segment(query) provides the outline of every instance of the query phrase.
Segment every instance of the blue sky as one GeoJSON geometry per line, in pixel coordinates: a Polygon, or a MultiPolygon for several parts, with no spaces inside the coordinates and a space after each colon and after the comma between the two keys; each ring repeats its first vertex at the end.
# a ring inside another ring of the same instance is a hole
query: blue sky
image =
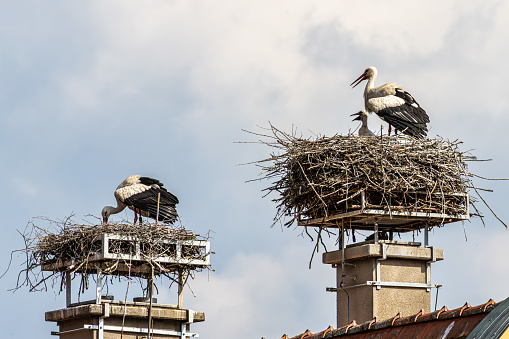
{"type": "MultiPolygon", "coordinates": [[[[65,1],[7,1],[0,6],[0,104],[2,120],[0,124],[3,234],[0,240],[2,263],[6,269],[10,252],[24,246],[19,233],[31,217],[63,218],[74,212],[78,221],[88,214],[98,215],[104,205],[114,204],[113,191],[127,175],[138,174],[159,178],[181,201],[177,208],[186,227],[202,235],[213,229],[213,272],[198,274],[185,294],[185,306],[206,312],[207,321],[193,328],[204,338],[224,338],[226,333],[269,338],[325,329],[329,324],[335,325],[335,298],[324,287],[335,286],[335,273],[316,256],[311,269],[307,268],[313,245],[298,229],[270,228],[276,207],[261,191],[267,183],[245,181],[259,177],[257,167],[237,165],[265,158],[271,150],[263,145],[234,143],[258,140],[241,129],[252,130],[272,124],[285,131],[297,128],[305,136],[343,134],[358,127],[349,116],[363,107],[362,86],[352,90],[349,86],[369,65],[379,68],[377,83],[398,82],[415,97],[431,118],[429,137],[464,140],[463,149],[491,162],[472,163],[470,169],[479,175],[495,178],[509,178],[507,150],[509,51],[509,3],[501,1],[365,1],[361,2],[315,1],[120,1],[65,1]]],[[[452,224],[432,232],[431,243],[445,250],[445,261],[435,264],[432,281],[443,284],[438,304],[456,308],[468,301],[477,305],[493,298],[498,301],[507,298],[505,258],[509,255],[509,232],[479,204],[486,217],[485,229],[477,218],[465,224],[469,241],[465,241],[462,224],[452,224]]],[[[53,292],[30,293],[25,289],[10,293],[23,259],[18,257],[0,283],[0,294],[4,305],[0,324],[10,338],[48,338],[57,325],[44,322],[44,312],[62,307],[66,298],[53,292]],[[14,326],[22,315],[29,326],[14,326]]],[[[507,222],[509,215],[506,205],[507,182],[476,182],[479,186],[495,190],[484,195],[494,210],[507,222]]],[[[161,287],[160,302],[176,303],[175,290],[161,287]]],[[[371,130],[378,130],[383,123],[373,114],[369,120],[371,130]]],[[[126,285],[117,284],[114,297],[122,299],[126,285]]]]}

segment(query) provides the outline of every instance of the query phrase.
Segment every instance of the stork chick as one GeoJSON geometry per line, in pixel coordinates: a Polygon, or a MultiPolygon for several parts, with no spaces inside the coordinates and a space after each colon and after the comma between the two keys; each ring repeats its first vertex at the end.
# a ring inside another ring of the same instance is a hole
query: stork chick
{"type": "Polygon", "coordinates": [[[367,124],[368,114],[365,110],[362,110],[357,113],[352,114],[351,116],[357,115],[358,116],[352,120],[355,121],[359,120],[363,123],[362,124],[358,132],[359,136],[375,136],[375,134],[370,130],[369,129],[367,124]]]}

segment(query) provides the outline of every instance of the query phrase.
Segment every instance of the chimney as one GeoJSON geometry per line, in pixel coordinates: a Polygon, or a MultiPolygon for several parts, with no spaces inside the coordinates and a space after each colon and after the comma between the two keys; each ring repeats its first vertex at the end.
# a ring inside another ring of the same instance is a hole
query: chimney
{"type": "Polygon", "coordinates": [[[72,304],[64,309],[46,312],[45,321],[56,322],[60,330],[51,333],[62,339],[70,338],[91,339],[114,338],[134,339],[151,336],[155,338],[170,338],[195,336],[195,333],[190,333],[190,323],[205,321],[205,313],[186,309],[178,309],[176,305],[171,305],[142,302],[119,301],[102,299],[100,305],[94,300],[72,304]],[[150,328],[147,327],[149,316],[149,308],[152,314],[150,328]]]}
{"type": "Polygon", "coordinates": [[[337,327],[344,326],[355,320],[358,324],[377,318],[382,319],[388,319],[400,314],[404,316],[417,313],[422,309],[426,312],[430,312],[431,289],[441,286],[431,283],[431,264],[444,258],[444,251],[430,246],[420,247],[421,243],[400,241],[382,240],[377,241],[373,240],[350,245],[343,249],[323,254],[323,264],[330,264],[337,269],[337,288],[328,288],[328,291],[337,292],[337,327]]]}
{"type": "Polygon", "coordinates": [[[43,255],[42,270],[55,273],[62,272],[63,281],[66,291],[66,308],[45,312],[45,321],[57,322],[58,330],[51,333],[61,338],[100,339],[175,338],[197,337],[198,333],[192,333],[190,327],[192,323],[205,321],[205,313],[183,308],[183,290],[186,274],[193,270],[200,270],[210,265],[210,243],[206,240],[198,240],[196,235],[184,230],[170,230],[167,226],[118,224],[115,230],[106,229],[106,226],[84,226],[79,229],[84,234],[93,234],[93,237],[77,236],[85,248],[91,248],[90,253],[85,253],[85,260],[79,265],[82,255],[71,260],[56,260],[51,254],[43,255]],[[116,300],[112,297],[102,295],[103,279],[109,276],[122,277],[128,280],[137,277],[147,280],[147,296],[132,299],[134,301],[116,300]],[[154,278],[159,276],[171,277],[178,284],[178,304],[174,305],[157,303],[153,293],[154,278]],[[94,300],[72,303],[71,280],[71,272],[81,277],[81,284],[88,283],[90,275],[95,275],[96,287],[96,296],[94,300]],[[150,238],[144,234],[151,231],[150,238]],[[125,229],[130,235],[120,232],[125,229]],[[86,247],[91,243],[95,246],[86,247]],[[140,233],[134,234],[137,229],[140,233]]]}

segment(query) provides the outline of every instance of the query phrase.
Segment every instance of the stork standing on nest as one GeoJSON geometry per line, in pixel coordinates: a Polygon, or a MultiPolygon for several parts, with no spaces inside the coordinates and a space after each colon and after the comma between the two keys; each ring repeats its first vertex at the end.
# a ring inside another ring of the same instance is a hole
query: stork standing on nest
{"type": "Polygon", "coordinates": [[[352,114],[351,116],[357,115],[358,116],[352,120],[354,121],[359,120],[363,123],[362,124],[358,132],[359,136],[375,136],[375,134],[370,130],[369,129],[367,124],[368,114],[366,111],[362,110],[357,113],[352,114]]]}
{"type": "Polygon", "coordinates": [[[400,86],[394,83],[388,83],[378,87],[374,87],[374,82],[377,76],[377,69],[374,67],[368,67],[361,76],[352,83],[354,89],[363,80],[368,80],[364,91],[365,109],[369,112],[374,112],[383,120],[389,124],[389,136],[391,131],[391,126],[404,133],[418,138],[422,138],[426,136],[428,130],[426,124],[430,122],[428,115],[408,92],[404,91],[400,86]]]}
{"type": "Polygon", "coordinates": [[[127,207],[135,212],[134,223],[138,222],[138,214],[140,225],[142,222],[142,216],[152,218],[167,223],[172,223],[177,219],[178,215],[175,207],[178,202],[178,198],[166,190],[163,185],[159,180],[147,177],[143,177],[139,175],[131,175],[118,186],[114,193],[117,203],[117,207],[105,206],[102,211],[103,225],[107,224],[109,216],[120,212],[127,207]]]}

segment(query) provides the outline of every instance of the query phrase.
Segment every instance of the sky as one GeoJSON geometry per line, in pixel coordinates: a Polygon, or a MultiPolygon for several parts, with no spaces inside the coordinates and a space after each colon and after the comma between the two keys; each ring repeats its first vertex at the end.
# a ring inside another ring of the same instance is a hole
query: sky
{"type": "MultiPolygon", "coordinates": [[[[191,327],[203,338],[253,337],[280,338],[283,334],[296,335],[308,329],[315,333],[335,324],[335,295],[324,290],[335,285],[335,271],[321,262],[322,248],[308,268],[314,244],[296,227],[271,227],[276,208],[272,196],[264,197],[268,182],[247,182],[261,177],[257,166],[241,164],[266,158],[272,150],[255,142],[260,139],[242,130],[260,131],[271,124],[284,131],[298,130],[304,136],[345,134],[359,127],[349,116],[363,108],[362,87],[348,87],[369,65],[378,67],[377,84],[396,82],[411,93],[431,117],[429,136],[463,141],[461,148],[491,162],[470,163],[470,171],[487,178],[508,178],[509,70],[509,2],[489,0],[417,1],[244,1],[240,0],[200,1],[10,1],[0,4],[0,149],[2,184],[1,206],[3,230],[0,240],[0,271],[8,272],[0,279],[1,331],[10,338],[50,338],[57,324],[44,322],[44,312],[65,307],[65,296],[52,291],[30,293],[26,287],[12,293],[24,258],[16,254],[8,271],[10,252],[24,247],[21,233],[31,218],[41,216],[60,220],[72,214],[79,223],[90,214],[98,216],[103,206],[114,204],[113,190],[131,173],[158,178],[179,198],[178,212],[185,227],[199,234],[211,234],[213,271],[199,272],[184,293],[184,307],[206,312],[206,321],[191,327]]],[[[434,264],[432,282],[442,284],[438,298],[439,307],[459,308],[467,301],[474,305],[507,298],[509,233],[480,202],[486,226],[476,217],[464,225],[457,223],[432,231],[430,243],[445,250],[445,260],[434,264]]],[[[506,201],[509,182],[477,180],[476,185],[495,191],[483,193],[490,206],[507,224],[509,217],[506,201]]],[[[176,303],[176,289],[163,280],[159,287],[159,302],[176,303]]],[[[123,281],[111,287],[116,299],[123,300],[127,285],[123,281]]],[[[371,114],[368,126],[378,132],[383,121],[371,114]]],[[[141,295],[141,287],[132,286],[129,298],[141,295]]],[[[134,217],[125,212],[112,220],[134,217]]]]}

